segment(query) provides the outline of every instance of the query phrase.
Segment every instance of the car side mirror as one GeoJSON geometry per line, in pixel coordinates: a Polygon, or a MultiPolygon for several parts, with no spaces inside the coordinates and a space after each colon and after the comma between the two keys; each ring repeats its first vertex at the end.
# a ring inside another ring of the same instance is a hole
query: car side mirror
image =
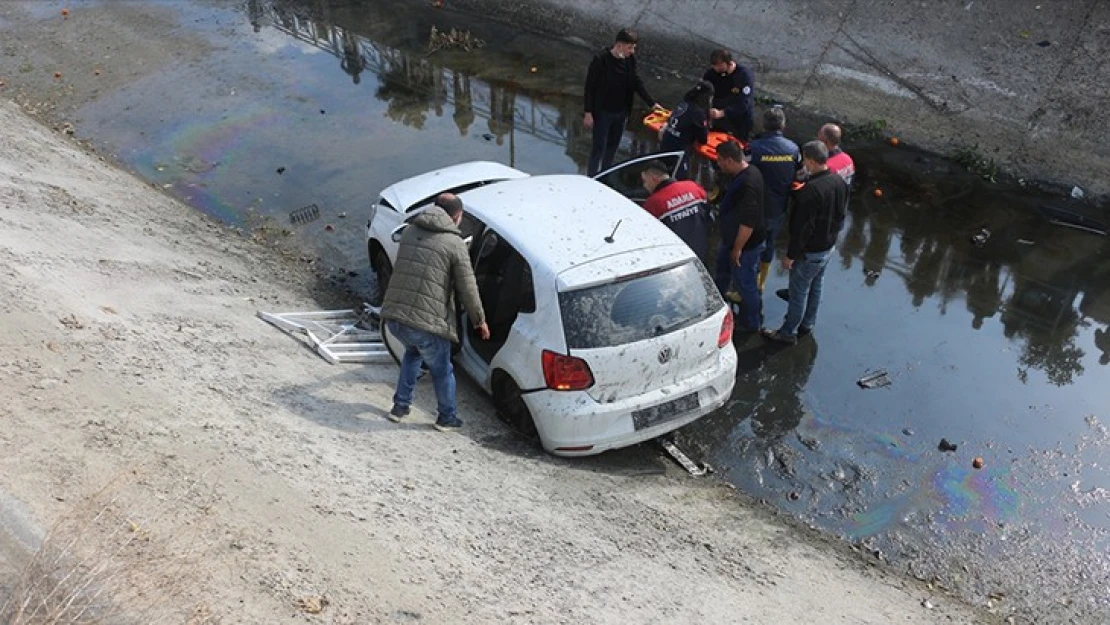
{"type": "Polygon", "coordinates": [[[399,243],[401,240],[403,232],[407,228],[409,224],[401,224],[393,230],[390,234],[390,239],[395,243],[399,243]]]}

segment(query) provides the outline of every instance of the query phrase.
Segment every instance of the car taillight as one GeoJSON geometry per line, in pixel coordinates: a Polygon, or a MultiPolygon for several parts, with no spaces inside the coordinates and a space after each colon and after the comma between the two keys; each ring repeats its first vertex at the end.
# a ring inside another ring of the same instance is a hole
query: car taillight
{"type": "Polygon", "coordinates": [[[595,383],[592,373],[586,361],[578,358],[544,350],[542,354],[542,366],[546,384],[548,388],[559,391],[582,390],[589,388],[595,383]]]}
{"type": "Polygon", "coordinates": [[[734,327],[733,322],[733,316],[731,311],[726,311],[726,313],[721,328],[718,340],[718,347],[722,348],[731,342],[734,327]]]}

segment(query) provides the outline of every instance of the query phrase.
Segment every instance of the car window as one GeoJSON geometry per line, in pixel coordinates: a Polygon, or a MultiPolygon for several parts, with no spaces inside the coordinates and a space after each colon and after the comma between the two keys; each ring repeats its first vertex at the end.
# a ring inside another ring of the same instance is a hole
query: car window
{"type": "Polygon", "coordinates": [[[649,195],[643,187],[641,174],[648,163],[654,160],[660,160],[673,172],[677,167],[680,156],[669,154],[667,155],[651,155],[633,160],[618,166],[596,178],[600,182],[631,199],[643,202],[649,195]]]}
{"type": "Polygon", "coordinates": [[[421,208],[425,208],[433,203],[436,197],[443,193],[449,193],[457,195],[492,183],[501,181],[504,179],[489,180],[473,182],[451,188],[445,189],[412,204],[406,209],[405,213],[411,213],[421,208]]]}
{"type": "Polygon", "coordinates": [[[610,347],[643,340],[677,331],[706,319],[722,307],[723,303],[712,280],[698,261],[691,260],[677,266],[624,278],[614,282],[560,293],[559,302],[568,347],[581,349],[610,347]]]}

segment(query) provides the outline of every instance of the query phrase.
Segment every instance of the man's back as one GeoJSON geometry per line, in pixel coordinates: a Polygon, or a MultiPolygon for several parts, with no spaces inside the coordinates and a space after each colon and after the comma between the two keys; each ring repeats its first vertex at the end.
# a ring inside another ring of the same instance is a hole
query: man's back
{"type": "Polygon", "coordinates": [[[705,259],[708,248],[708,236],[709,220],[706,192],[694,181],[678,181],[669,179],[659,184],[644,205],[644,209],[660,220],[679,236],[700,258],[705,259]]]}
{"type": "Polygon", "coordinates": [[[847,183],[838,175],[828,170],[813,174],[802,188],[794,192],[793,207],[790,218],[790,239],[788,257],[798,261],[805,252],[823,252],[834,246],[844,223],[849,190],[847,183]]]}
{"type": "Polygon", "coordinates": [[[799,148],[794,142],[784,137],[781,132],[773,132],[762,135],[751,142],[751,164],[759,168],[764,184],[764,202],[767,219],[776,219],[785,208],[791,187],[801,160],[799,148]]]}
{"type": "Polygon", "coordinates": [[[381,318],[394,320],[414,328],[458,342],[455,317],[454,292],[459,290],[469,311],[474,305],[480,313],[481,308],[466,248],[459,231],[450,217],[440,208],[432,208],[416,217],[403,234],[393,272],[382,306],[381,318]]]}

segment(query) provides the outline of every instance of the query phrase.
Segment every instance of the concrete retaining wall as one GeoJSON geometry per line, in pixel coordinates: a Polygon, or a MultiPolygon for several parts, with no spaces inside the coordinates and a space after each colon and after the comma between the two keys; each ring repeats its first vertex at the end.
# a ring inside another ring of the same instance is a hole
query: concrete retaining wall
{"type": "Polygon", "coordinates": [[[446,0],[447,8],[489,15],[527,28],[579,40],[592,48],[608,44],[619,25],[633,25],[641,31],[640,55],[647,63],[693,77],[704,67],[709,50],[720,45],[738,51],[743,61],[756,69],[758,90],[776,99],[854,124],[882,120],[902,139],[945,154],[969,147],[1020,177],[1059,184],[1065,190],[1077,184],[1094,196],[1110,195],[1110,117],[1105,112],[1110,95],[1110,0],[822,0],[446,0]]]}

